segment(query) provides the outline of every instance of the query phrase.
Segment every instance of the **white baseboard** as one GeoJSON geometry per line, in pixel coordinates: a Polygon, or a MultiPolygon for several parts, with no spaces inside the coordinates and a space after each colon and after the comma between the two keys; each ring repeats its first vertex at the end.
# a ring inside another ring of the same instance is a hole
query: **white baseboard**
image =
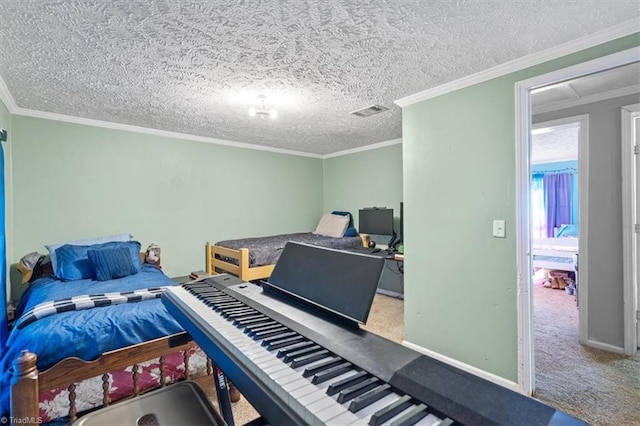
{"type": "Polygon", "coordinates": [[[432,351],[418,345],[409,342],[405,340],[401,343],[405,346],[415,350],[447,364],[474,375],[514,391],[520,393],[520,387],[517,383],[512,381],[472,366],[454,359],[432,351]]]}
{"type": "Polygon", "coordinates": [[[615,346],[605,343],[594,340],[589,339],[586,343],[586,346],[592,347],[598,349],[606,351],[620,354],[624,355],[625,354],[624,349],[623,347],[619,347],[615,346]]]}

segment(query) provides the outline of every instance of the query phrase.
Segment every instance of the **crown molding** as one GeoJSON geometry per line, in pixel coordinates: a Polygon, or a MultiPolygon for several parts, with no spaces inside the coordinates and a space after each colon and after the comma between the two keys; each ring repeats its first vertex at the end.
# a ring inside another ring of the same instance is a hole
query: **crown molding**
{"type": "Polygon", "coordinates": [[[28,109],[17,107],[0,76],[0,98],[5,104],[11,114],[23,116],[77,124],[123,131],[153,135],[163,137],[173,138],[233,147],[278,153],[312,158],[323,159],[346,155],[380,148],[402,143],[402,139],[396,139],[372,144],[356,148],[324,155],[264,146],[193,135],[149,128],[65,115],[28,109]]]}
{"type": "Polygon", "coordinates": [[[212,144],[228,146],[239,148],[270,152],[291,155],[322,159],[322,154],[308,153],[297,151],[232,141],[168,131],[104,121],[71,116],[47,112],[26,109],[17,107],[14,111],[9,111],[13,114],[30,117],[66,122],[70,123],[130,132],[137,133],[148,134],[163,137],[180,139],[212,144]]]}
{"type": "Polygon", "coordinates": [[[2,101],[9,111],[13,115],[18,108],[13,97],[10,93],[7,86],[0,75],[0,100],[2,101]]]}
{"type": "Polygon", "coordinates": [[[372,150],[403,143],[402,142],[402,138],[391,140],[372,144],[360,147],[332,153],[323,155],[322,158],[325,159],[357,153],[372,150]]]}
{"type": "Polygon", "coordinates": [[[10,93],[2,77],[0,75],[0,98],[7,108],[10,114],[70,123],[137,133],[148,134],[162,137],[173,138],[220,145],[291,155],[322,159],[322,155],[297,151],[232,141],[161,130],[143,127],[110,122],[41,111],[34,110],[18,107],[13,97],[10,93]]]}
{"type": "Polygon", "coordinates": [[[457,90],[477,84],[515,72],[595,46],[626,36],[639,32],[637,18],[598,32],[588,35],[543,51],[528,55],[483,71],[462,78],[397,100],[394,103],[401,107],[405,107],[457,90]]]}

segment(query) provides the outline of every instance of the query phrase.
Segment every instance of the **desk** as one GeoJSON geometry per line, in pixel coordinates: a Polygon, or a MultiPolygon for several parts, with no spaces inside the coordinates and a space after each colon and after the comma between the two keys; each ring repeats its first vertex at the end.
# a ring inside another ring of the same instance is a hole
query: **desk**
{"type": "Polygon", "coordinates": [[[404,265],[403,260],[387,259],[385,261],[385,265],[377,291],[382,294],[400,298],[404,298],[404,282],[403,277],[404,265]]]}
{"type": "Polygon", "coordinates": [[[377,290],[378,293],[394,297],[403,298],[404,296],[404,281],[403,279],[404,263],[403,257],[396,259],[384,250],[374,253],[373,254],[369,248],[357,248],[349,251],[385,258],[385,263],[377,290]]]}

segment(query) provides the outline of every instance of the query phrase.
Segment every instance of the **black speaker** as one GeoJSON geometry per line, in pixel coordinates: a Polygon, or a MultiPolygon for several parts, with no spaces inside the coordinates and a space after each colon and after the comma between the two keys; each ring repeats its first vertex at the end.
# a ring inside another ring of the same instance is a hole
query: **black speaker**
{"type": "Polygon", "coordinates": [[[371,248],[375,248],[376,246],[376,245],[375,241],[371,240],[369,240],[368,247],[371,248]]]}

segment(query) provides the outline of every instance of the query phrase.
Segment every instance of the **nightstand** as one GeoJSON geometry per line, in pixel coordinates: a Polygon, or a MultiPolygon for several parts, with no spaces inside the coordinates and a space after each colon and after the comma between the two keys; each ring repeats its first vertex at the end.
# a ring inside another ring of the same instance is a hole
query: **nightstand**
{"type": "Polygon", "coordinates": [[[193,280],[187,275],[185,276],[171,277],[171,279],[175,282],[179,284],[182,284],[193,280]]]}
{"type": "Polygon", "coordinates": [[[15,305],[13,302],[9,302],[7,306],[7,321],[10,329],[15,319],[15,305]]]}

